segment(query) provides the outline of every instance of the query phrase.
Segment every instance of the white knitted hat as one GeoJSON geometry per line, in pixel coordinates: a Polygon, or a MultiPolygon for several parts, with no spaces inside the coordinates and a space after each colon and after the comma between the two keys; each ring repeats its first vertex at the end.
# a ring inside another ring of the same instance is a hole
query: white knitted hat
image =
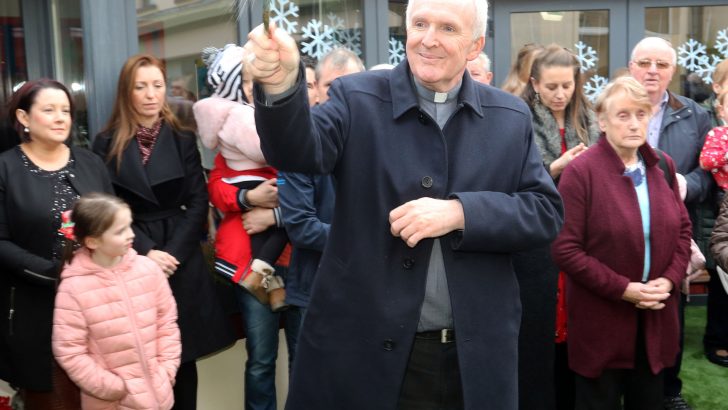
{"type": "Polygon", "coordinates": [[[233,101],[240,103],[246,102],[242,88],[242,68],[243,48],[232,44],[226,44],[223,49],[219,49],[212,47],[206,47],[202,52],[202,59],[208,67],[207,76],[206,81],[214,91],[214,95],[233,101]]]}

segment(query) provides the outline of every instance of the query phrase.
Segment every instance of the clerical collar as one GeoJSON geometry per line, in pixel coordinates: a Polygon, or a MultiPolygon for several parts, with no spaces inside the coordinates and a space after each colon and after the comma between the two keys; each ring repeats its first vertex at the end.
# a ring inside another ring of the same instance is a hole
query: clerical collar
{"type": "Polygon", "coordinates": [[[441,103],[452,102],[456,100],[460,90],[462,84],[462,80],[454,87],[446,93],[436,92],[427,88],[419,83],[415,78],[414,83],[418,93],[419,97],[427,101],[437,103],[441,103]]]}

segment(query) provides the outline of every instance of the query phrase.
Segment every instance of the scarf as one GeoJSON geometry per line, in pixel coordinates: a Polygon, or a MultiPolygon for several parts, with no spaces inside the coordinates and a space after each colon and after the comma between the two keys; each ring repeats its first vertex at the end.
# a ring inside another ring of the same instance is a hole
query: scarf
{"type": "Polygon", "coordinates": [[[147,128],[141,125],[138,125],[138,129],[136,134],[136,138],[140,151],[143,164],[146,165],[151,155],[154,146],[161,129],[162,121],[160,118],[151,128],[147,128]]]}
{"type": "MultiPolygon", "coordinates": [[[[551,163],[561,156],[562,143],[558,123],[548,108],[541,103],[537,101],[532,108],[534,138],[537,145],[542,156],[544,164],[548,170],[551,163]]],[[[567,150],[573,148],[582,142],[577,135],[575,130],[571,123],[569,118],[566,118],[565,129],[565,138],[567,150]]],[[[596,119],[593,113],[590,110],[587,121],[588,125],[588,140],[585,145],[589,146],[598,140],[600,133],[596,119]]]]}

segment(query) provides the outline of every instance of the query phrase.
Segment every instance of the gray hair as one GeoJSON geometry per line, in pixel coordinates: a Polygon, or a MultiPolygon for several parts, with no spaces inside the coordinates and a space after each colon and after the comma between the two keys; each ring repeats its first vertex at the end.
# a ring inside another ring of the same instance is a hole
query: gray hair
{"type": "Polygon", "coordinates": [[[491,62],[489,58],[486,53],[482,52],[478,55],[477,59],[481,62],[483,68],[486,72],[490,72],[491,70],[491,62]]]}
{"type": "MultiPolygon", "coordinates": [[[[473,40],[476,40],[481,37],[484,37],[487,28],[488,8],[488,4],[487,0],[472,0],[475,10],[475,16],[472,29],[473,31],[473,40]]],[[[415,0],[409,0],[406,10],[406,28],[409,29],[411,24],[411,7],[415,0]]]]}
{"type": "Polygon", "coordinates": [[[354,62],[361,73],[366,70],[362,60],[352,51],[344,47],[336,47],[324,56],[318,63],[315,68],[315,73],[316,81],[320,81],[322,71],[323,67],[330,64],[334,69],[339,70],[344,69],[350,62],[354,62]]]}
{"type": "Polygon", "coordinates": [[[652,37],[646,37],[641,40],[636,44],[632,50],[630,61],[634,61],[635,59],[636,53],[638,49],[648,48],[648,46],[662,45],[668,47],[671,53],[672,59],[671,63],[674,67],[677,63],[677,54],[674,47],[670,41],[666,39],[659,37],[654,36],[652,37]]]}

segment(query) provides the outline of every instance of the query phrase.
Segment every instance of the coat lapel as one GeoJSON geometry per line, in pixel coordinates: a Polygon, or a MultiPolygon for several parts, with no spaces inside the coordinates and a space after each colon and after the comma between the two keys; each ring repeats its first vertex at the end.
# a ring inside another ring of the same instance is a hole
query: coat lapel
{"type": "Polygon", "coordinates": [[[134,137],[129,143],[122,155],[121,166],[118,173],[115,172],[116,163],[112,163],[114,172],[112,172],[112,181],[117,185],[153,203],[159,204],[153,192],[143,165],[140,152],[137,141],[134,137]]]}
{"type": "Polygon", "coordinates": [[[159,135],[146,166],[146,173],[150,186],[154,186],[175,179],[184,178],[185,174],[182,164],[181,156],[175,138],[178,138],[167,124],[163,124],[159,135]]]}

